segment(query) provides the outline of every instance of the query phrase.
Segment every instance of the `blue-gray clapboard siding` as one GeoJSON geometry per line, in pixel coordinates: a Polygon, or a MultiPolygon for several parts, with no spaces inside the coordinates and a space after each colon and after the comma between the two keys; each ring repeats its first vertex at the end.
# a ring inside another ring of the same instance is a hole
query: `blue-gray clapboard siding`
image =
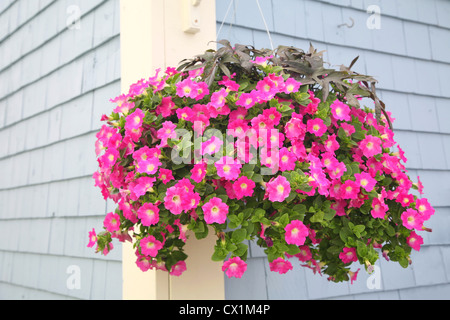
{"type": "MultiPolygon", "coordinates": [[[[412,255],[413,264],[407,269],[381,259],[377,264],[380,268],[381,289],[369,289],[366,283],[368,276],[361,265],[353,269],[362,268],[355,284],[334,284],[304,268],[294,261],[294,270],[284,276],[272,273],[261,249],[251,244],[248,271],[242,279],[225,279],[226,299],[450,299],[450,236],[447,230],[450,225],[450,112],[450,90],[447,79],[450,69],[450,0],[342,0],[338,1],[302,0],[259,0],[275,48],[279,45],[290,45],[308,50],[310,41],[318,50],[326,50],[325,59],[332,65],[348,64],[357,56],[361,56],[354,70],[375,76],[379,81],[379,92],[387,107],[398,120],[394,123],[396,139],[406,152],[409,174],[414,178],[419,175],[425,187],[425,195],[436,208],[436,214],[427,225],[435,230],[431,234],[423,233],[425,244],[420,252],[412,255]],[[378,5],[381,10],[381,28],[371,30],[365,24],[370,15],[366,9],[371,5],[378,5]],[[352,24],[350,17],[355,21],[351,29],[340,24],[352,24]]],[[[231,43],[252,44],[257,48],[270,48],[270,42],[255,0],[236,0],[230,8],[231,0],[216,0],[218,39],[228,39],[231,43]]]]}
{"type": "Polygon", "coordinates": [[[120,49],[119,0],[34,0],[2,0],[0,4],[0,128],[0,282],[0,299],[122,299],[121,252],[119,245],[108,257],[94,254],[93,249],[87,248],[88,234],[92,227],[101,230],[103,218],[109,206],[95,187],[91,177],[97,166],[94,149],[95,135],[100,126],[100,115],[110,111],[112,107],[108,100],[120,93],[120,49]],[[70,266],[77,266],[80,273],[81,287],[75,290],[66,284],[72,274],[66,272],[70,266]],[[67,23],[78,11],[81,15],[79,29],[67,29],[67,23]]]}

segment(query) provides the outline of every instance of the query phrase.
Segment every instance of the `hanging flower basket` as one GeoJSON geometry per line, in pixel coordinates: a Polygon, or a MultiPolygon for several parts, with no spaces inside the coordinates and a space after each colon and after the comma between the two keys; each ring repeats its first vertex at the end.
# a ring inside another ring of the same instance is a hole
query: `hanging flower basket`
{"type": "Polygon", "coordinates": [[[155,77],[141,80],[130,87],[129,92],[112,100],[117,106],[110,116],[102,116],[105,123],[98,134],[96,146],[99,169],[93,176],[104,197],[114,200],[118,208],[106,216],[102,233],[91,232],[89,246],[106,255],[113,248],[112,239],[134,243],[137,265],[142,271],[159,268],[179,277],[186,268],[184,248],[189,230],[200,240],[213,231],[217,238],[212,259],[223,263],[222,269],[230,277],[241,277],[247,269],[248,240],[254,241],[265,250],[272,271],[285,273],[292,269],[294,260],[335,282],[354,281],[359,270],[351,270],[352,263],[359,261],[370,273],[380,255],[406,268],[410,263],[411,249],[419,250],[424,239],[415,232],[430,231],[423,224],[435,213],[428,201],[413,194],[414,189],[422,193],[422,185],[411,181],[404,166],[406,160],[400,146],[396,145],[392,129],[393,118],[376,95],[374,78],[351,71],[356,59],[348,67],[342,66],[340,70],[325,68],[321,53],[312,48],[307,52],[291,47],[280,47],[275,50],[257,50],[251,46],[237,45],[233,47],[226,41],[219,41],[222,47],[216,51],[210,50],[190,60],[184,60],[178,69],[157,70],[155,77]],[[361,106],[362,99],[373,102],[368,106],[361,106]]]}

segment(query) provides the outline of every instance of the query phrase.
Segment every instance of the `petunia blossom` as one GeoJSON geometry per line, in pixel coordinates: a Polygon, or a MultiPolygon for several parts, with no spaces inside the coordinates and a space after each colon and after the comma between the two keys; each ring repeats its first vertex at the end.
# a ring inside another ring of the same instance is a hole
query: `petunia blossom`
{"type": "Polygon", "coordinates": [[[347,121],[351,121],[350,110],[349,106],[346,104],[338,100],[335,100],[331,105],[332,114],[335,119],[340,120],[347,121]]]}
{"type": "Polygon", "coordinates": [[[424,243],[423,238],[414,231],[413,230],[409,236],[408,236],[406,240],[408,245],[413,249],[417,251],[420,251],[421,247],[422,244],[424,243]]]}
{"type": "Polygon", "coordinates": [[[234,257],[224,262],[224,263],[222,267],[222,271],[226,273],[226,274],[229,278],[233,277],[238,278],[242,278],[243,275],[247,269],[247,264],[239,257],[234,257]]]}
{"type": "Polygon", "coordinates": [[[318,137],[322,137],[327,130],[327,126],[325,125],[323,120],[319,118],[315,118],[315,119],[308,120],[307,125],[307,132],[313,134],[318,137]]]}
{"type": "Polygon", "coordinates": [[[349,248],[345,247],[341,253],[340,252],[339,257],[345,265],[349,263],[358,261],[356,250],[355,248],[349,248]]]}
{"type": "Polygon", "coordinates": [[[225,156],[215,163],[215,168],[216,166],[218,176],[227,180],[234,180],[238,178],[240,174],[242,166],[240,162],[231,157],[227,156],[225,156]]]}
{"type": "Polygon", "coordinates": [[[215,197],[211,198],[208,203],[204,204],[202,208],[203,210],[204,215],[204,219],[207,224],[211,224],[215,223],[222,224],[226,222],[227,217],[229,209],[228,205],[225,204],[222,200],[222,199],[215,197]]]}
{"type": "Polygon", "coordinates": [[[275,272],[277,272],[281,274],[286,274],[288,271],[293,270],[293,266],[292,266],[291,262],[287,261],[280,257],[269,263],[269,265],[270,271],[275,272]]]}
{"type": "Polygon", "coordinates": [[[366,172],[361,172],[363,173],[358,173],[354,174],[354,175],[356,179],[356,183],[367,192],[370,192],[375,189],[374,188],[377,182],[370,174],[366,172]]]}
{"type": "Polygon", "coordinates": [[[185,195],[185,190],[182,188],[178,186],[174,186],[166,190],[166,195],[164,199],[164,204],[165,208],[171,212],[172,214],[177,215],[181,214],[184,210],[183,195],[185,195]]]}
{"type": "Polygon", "coordinates": [[[150,235],[146,237],[141,239],[140,242],[141,253],[146,256],[155,257],[156,257],[159,251],[160,250],[161,250],[163,246],[162,242],[158,241],[153,235],[150,235]]]}
{"type": "Polygon", "coordinates": [[[307,227],[302,222],[298,220],[294,220],[285,227],[285,240],[287,244],[293,244],[299,246],[301,246],[305,244],[306,238],[309,234],[309,231],[307,227]]]}
{"type": "Polygon", "coordinates": [[[370,158],[381,153],[382,151],[381,143],[381,139],[377,137],[369,135],[367,135],[366,138],[359,143],[359,147],[362,151],[364,156],[368,158],[370,158]]]}
{"type": "Polygon", "coordinates": [[[289,196],[291,191],[291,187],[289,181],[283,176],[278,176],[277,178],[273,179],[267,183],[266,193],[268,197],[271,202],[282,202],[289,196]]]}
{"type": "Polygon", "coordinates": [[[233,188],[236,199],[240,200],[241,199],[245,197],[249,197],[253,196],[255,185],[255,183],[250,179],[245,176],[242,176],[233,183],[233,188]]]}
{"type": "Polygon", "coordinates": [[[137,212],[138,216],[139,220],[140,219],[143,226],[149,226],[156,225],[159,221],[159,208],[153,204],[151,203],[145,203],[145,204],[141,206],[137,212]]]}
{"type": "Polygon", "coordinates": [[[91,229],[93,230],[89,232],[89,242],[87,246],[87,247],[92,248],[97,242],[97,236],[95,230],[96,229],[91,229]]]}
{"type": "Polygon", "coordinates": [[[107,214],[104,220],[104,226],[107,231],[113,233],[111,232],[119,231],[121,226],[120,217],[118,214],[115,214],[111,212],[107,214]]]}
{"type": "Polygon", "coordinates": [[[408,209],[403,213],[402,213],[401,217],[403,224],[404,227],[410,230],[416,229],[417,230],[421,230],[423,227],[423,217],[416,210],[412,209],[408,209]]]}
{"type": "Polygon", "coordinates": [[[187,269],[186,262],[184,261],[178,261],[173,267],[172,265],[172,270],[170,271],[170,275],[172,276],[176,276],[178,277],[182,275],[187,269]]]}

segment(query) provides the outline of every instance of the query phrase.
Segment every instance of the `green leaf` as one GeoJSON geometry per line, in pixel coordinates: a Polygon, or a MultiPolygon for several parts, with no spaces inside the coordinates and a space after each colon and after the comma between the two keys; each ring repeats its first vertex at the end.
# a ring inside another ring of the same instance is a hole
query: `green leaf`
{"type": "Polygon", "coordinates": [[[357,253],[359,257],[364,258],[366,257],[368,253],[368,249],[366,245],[363,242],[359,241],[358,241],[356,242],[357,246],[357,253]]]}
{"type": "Polygon", "coordinates": [[[391,237],[395,236],[395,232],[396,234],[394,227],[390,225],[388,225],[386,229],[386,233],[391,237]]]}
{"type": "Polygon", "coordinates": [[[256,183],[260,183],[263,182],[263,179],[261,175],[259,174],[254,174],[251,178],[252,181],[256,183]]]}
{"type": "Polygon", "coordinates": [[[211,261],[219,262],[225,260],[229,252],[224,248],[215,246],[215,250],[211,258],[213,260],[211,261]]]}
{"type": "Polygon", "coordinates": [[[281,217],[280,218],[278,222],[280,223],[283,228],[285,228],[289,223],[289,214],[285,213],[287,214],[285,214],[281,217]]]}
{"type": "Polygon", "coordinates": [[[324,215],[324,220],[329,221],[333,219],[336,215],[336,211],[335,210],[330,208],[331,209],[326,209],[324,215]]]}
{"type": "Polygon", "coordinates": [[[301,204],[297,204],[299,205],[295,205],[292,209],[295,213],[301,214],[305,214],[306,213],[306,209],[307,209],[305,205],[301,204]]]}
{"type": "Polygon", "coordinates": [[[241,256],[245,255],[248,250],[248,245],[247,245],[243,243],[238,243],[240,244],[237,244],[236,248],[233,252],[234,255],[241,257],[241,256]]]}
{"type": "Polygon", "coordinates": [[[234,243],[240,243],[245,240],[245,239],[247,235],[247,230],[245,229],[240,229],[233,231],[231,239],[234,243]]]}
{"type": "Polygon", "coordinates": [[[326,214],[322,211],[320,211],[316,212],[311,218],[310,221],[313,223],[320,223],[324,221],[324,214],[326,214]]]}
{"type": "Polygon", "coordinates": [[[352,230],[359,239],[361,237],[361,233],[364,232],[365,228],[365,226],[363,225],[357,225],[352,228],[352,230]]]}

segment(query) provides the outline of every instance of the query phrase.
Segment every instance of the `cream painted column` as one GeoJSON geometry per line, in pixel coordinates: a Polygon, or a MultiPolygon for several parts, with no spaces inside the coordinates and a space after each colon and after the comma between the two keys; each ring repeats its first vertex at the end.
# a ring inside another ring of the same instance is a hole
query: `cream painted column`
{"type": "MultiPolygon", "coordinates": [[[[215,0],[121,0],[121,29],[120,33],[121,43],[121,70],[122,91],[127,92],[130,85],[140,79],[154,76],[156,68],[164,69],[169,66],[177,67],[180,61],[202,53],[209,48],[215,48],[215,44],[209,42],[216,40],[216,27],[215,0]],[[185,32],[186,27],[183,23],[189,8],[194,29],[198,27],[198,32],[192,33],[185,32]],[[193,9],[188,7],[194,5],[193,9]]],[[[180,278],[169,276],[167,272],[153,271],[143,272],[135,265],[136,257],[132,247],[129,243],[123,245],[123,299],[144,300],[165,300],[169,299],[178,300],[224,300],[224,278],[220,263],[211,262],[214,244],[217,238],[212,234],[206,239],[198,241],[192,234],[186,245],[186,253],[190,256],[186,262],[188,270],[180,278]]]]}

